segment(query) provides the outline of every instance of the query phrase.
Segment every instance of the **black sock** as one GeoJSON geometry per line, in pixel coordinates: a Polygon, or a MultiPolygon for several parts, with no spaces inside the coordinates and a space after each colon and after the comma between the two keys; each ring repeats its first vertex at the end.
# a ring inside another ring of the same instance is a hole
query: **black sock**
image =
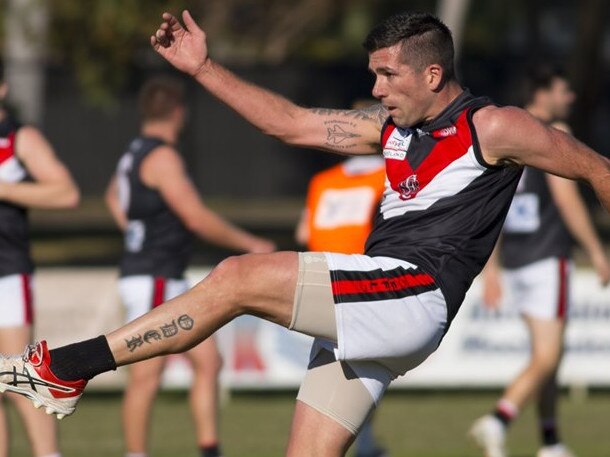
{"type": "Polygon", "coordinates": [[[66,381],[74,381],[82,379],[88,380],[99,374],[107,371],[116,370],[117,366],[108,344],[106,337],[102,335],[96,338],[65,346],[55,349],[49,351],[51,358],[50,367],[52,372],[59,378],[66,381]]]}
{"type": "Polygon", "coordinates": [[[505,427],[508,427],[512,421],[513,418],[508,415],[504,412],[498,409],[494,411],[493,416],[497,418],[505,427]]]}
{"type": "Polygon", "coordinates": [[[214,444],[216,445],[207,446],[203,446],[200,448],[201,452],[201,457],[221,457],[221,453],[220,448],[218,444],[214,444]]]}
{"type": "Polygon", "coordinates": [[[541,437],[543,442],[545,446],[551,446],[559,443],[560,442],[558,430],[556,425],[551,423],[541,424],[541,437]]]}

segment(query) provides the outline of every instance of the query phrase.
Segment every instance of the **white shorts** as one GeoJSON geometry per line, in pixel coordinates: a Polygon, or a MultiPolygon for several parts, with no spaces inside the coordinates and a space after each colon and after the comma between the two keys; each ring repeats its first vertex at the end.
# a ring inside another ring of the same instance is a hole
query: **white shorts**
{"type": "MultiPolygon", "coordinates": [[[[438,286],[430,276],[419,271],[417,266],[401,260],[385,257],[324,253],[330,271],[325,280],[326,284],[319,280],[297,285],[304,288],[296,294],[300,303],[295,303],[297,311],[301,307],[317,307],[317,303],[308,303],[312,298],[321,296],[307,291],[326,287],[331,289],[336,323],[336,339],[326,338],[317,338],[312,351],[312,359],[323,349],[333,352],[337,360],[347,362],[366,387],[376,404],[391,380],[418,366],[437,349],[446,329],[447,315],[445,300],[438,286]]],[[[306,269],[321,260],[316,253],[303,253],[301,265],[306,269]]],[[[296,318],[295,330],[315,335],[315,328],[303,328],[296,318]]]]}
{"type": "Polygon", "coordinates": [[[186,279],[172,279],[142,275],[136,276],[128,276],[120,278],[119,283],[119,291],[121,299],[126,310],[126,322],[129,322],[139,317],[165,302],[190,289],[186,279]]]}
{"type": "Polygon", "coordinates": [[[521,314],[534,318],[548,320],[565,319],[568,313],[570,300],[570,275],[573,265],[568,259],[563,258],[551,257],[520,268],[505,270],[505,285],[510,293],[511,301],[521,314]]]}
{"type": "Polygon", "coordinates": [[[34,316],[32,286],[32,276],[28,274],[14,274],[0,277],[0,328],[7,327],[19,327],[33,324],[34,316]]]}

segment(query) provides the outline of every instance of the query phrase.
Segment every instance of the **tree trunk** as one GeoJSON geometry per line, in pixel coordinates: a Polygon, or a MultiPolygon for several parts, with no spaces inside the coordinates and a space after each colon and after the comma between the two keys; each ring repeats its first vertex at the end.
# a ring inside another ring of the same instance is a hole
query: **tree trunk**
{"type": "Polygon", "coordinates": [[[5,16],[5,79],[8,84],[10,101],[17,107],[20,119],[26,123],[41,124],[44,102],[44,58],[46,46],[48,22],[49,18],[47,0],[7,0],[5,16]]]}

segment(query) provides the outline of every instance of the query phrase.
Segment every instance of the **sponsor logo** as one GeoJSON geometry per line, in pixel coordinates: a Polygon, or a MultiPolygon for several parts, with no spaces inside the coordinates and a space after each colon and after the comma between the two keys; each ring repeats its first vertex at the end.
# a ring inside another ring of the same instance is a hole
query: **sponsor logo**
{"type": "Polygon", "coordinates": [[[0,138],[0,148],[7,148],[9,147],[11,143],[9,139],[7,138],[0,138]]]}
{"type": "Polygon", "coordinates": [[[400,160],[404,160],[406,157],[406,152],[405,150],[385,149],[384,147],[383,154],[384,158],[389,159],[400,160]]]}
{"type": "Polygon", "coordinates": [[[432,137],[437,138],[447,138],[445,137],[453,136],[457,134],[457,129],[455,126],[452,126],[437,130],[433,132],[432,133],[432,137]]]}
{"type": "Polygon", "coordinates": [[[420,190],[420,186],[415,173],[407,178],[398,185],[398,190],[400,194],[400,198],[403,200],[408,200],[414,198],[420,190]]]}
{"type": "Polygon", "coordinates": [[[407,154],[407,150],[410,144],[412,131],[409,129],[400,129],[396,128],[392,133],[384,146],[383,153],[385,159],[404,160],[407,154]]]}

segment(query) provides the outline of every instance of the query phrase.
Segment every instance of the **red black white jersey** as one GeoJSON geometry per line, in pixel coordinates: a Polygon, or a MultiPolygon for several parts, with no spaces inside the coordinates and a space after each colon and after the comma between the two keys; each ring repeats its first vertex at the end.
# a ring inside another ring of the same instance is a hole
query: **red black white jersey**
{"type": "Polygon", "coordinates": [[[503,266],[512,269],[522,267],[546,258],[555,257],[566,259],[571,257],[573,241],[552,197],[545,172],[531,167],[526,167],[519,183],[504,226],[500,252],[503,266]]]}
{"type": "MultiPolygon", "coordinates": [[[[33,263],[30,256],[29,237],[29,227],[27,213],[27,208],[0,200],[0,276],[16,274],[30,274],[33,270],[33,263]]],[[[27,170],[15,154],[15,138],[20,126],[16,121],[8,117],[0,122],[0,182],[16,183],[30,179],[27,170]]]]}
{"type": "Polygon", "coordinates": [[[124,243],[124,251],[120,266],[120,276],[145,275],[177,279],[182,278],[190,257],[192,242],[192,235],[177,216],[167,205],[158,191],[147,186],[140,178],[140,168],[143,160],[156,148],[164,144],[161,139],[146,137],[137,137],[130,144],[127,150],[120,159],[116,172],[120,202],[128,220],[124,243]]]}
{"type": "Polygon", "coordinates": [[[370,256],[385,256],[401,259],[419,266],[420,270],[430,275],[440,287],[447,303],[449,322],[453,319],[468,289],[485,264],[497,240],[522,171],[521,167],[509,166],[493,166],[486,163],[481,154],[471,117],[477,109],[492,104],[488,98],[476,98],[464,90],[441,114],[431,121],[411,128],[402,128],[395,125],[390,118],[382,130],[381,144],[386,162],[386,187],[374,228],[367,242],[366,254],[370,256]]]}

